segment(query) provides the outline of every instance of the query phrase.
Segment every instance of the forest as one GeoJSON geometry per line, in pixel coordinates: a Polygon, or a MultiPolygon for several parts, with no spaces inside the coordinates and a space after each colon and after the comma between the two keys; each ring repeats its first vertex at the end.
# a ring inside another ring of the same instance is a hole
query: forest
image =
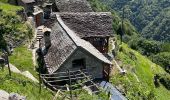
{"type": "Polygon", "coordinates": [[[124,9],[125,18],[129,20],[142,35],[144,37],[148,39],[151,39],[161,41],[170,42],[170,26],[169,28],[170,22],[170,1],[168,0],[99,0],[101,1],[105,4],[107,5],[117,12],[121,17],[124,9]]]}
{"type": "Polygon", "coordinates": [[[162,66],[168,72],[170,72],[169,68],[170,62],[170,26],[170,1],[168,0],[118,0],[96,0],[102,3],[106,6],[108,7],[106,8],[113,11],[111,12],[115,12],[116,15],[119,16],[119,20],[125,19],[124,20],[123,26],[124,32],[122,33],[121,28],[121,21],[117,22],[117,25],[114,26],[119,26],[120,27],[116,29],[117,34],[122,34],[123,34],[123,41],[128,44],[131,48],[138,51],[142,54],[146,56],[154,62],[162,66]]]}

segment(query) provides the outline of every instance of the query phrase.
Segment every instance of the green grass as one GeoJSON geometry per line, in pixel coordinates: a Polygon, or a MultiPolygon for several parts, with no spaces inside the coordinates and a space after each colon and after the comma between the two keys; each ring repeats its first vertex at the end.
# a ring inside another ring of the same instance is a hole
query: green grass
{"type": "Polygon", "coordinates": [[[13,54],[9,57],[10,63],[17,67],[19,70],[24,71],[28,71],[33,74],[33,76],[37,78],[38,77],[38,73],[36,73],[35,66],[34,68],[32,57],[32,52],[29,50],[28,49],[26,46],[22,46],[15,48],[13,54]]]}
{"type": "Polygon", "coordinates": [[[127,74],[124,76],[121,75],[117,73],[115,76],[113,76],[111,80],[114,85],[119,86],[119,85],[123,87],[122,91],[123,90],[128,98],[133,100],[146,98],[147,99],[168,100],[170,99],[170,91],[169,91],[161,85],[159,88],[155,88],[154,83],[153,84],[154,79],[153,78],[155,74],[160,74],[167,73],[161,67],[157,65],[150,61],[147,57],[143,56],[139,53],[129,48],[126,44],[122,44],[121,47],[121,49],[118,55],[117,60],[118,58],[121,62],[122,60],[122,67],[127,70],[127,74]],[[137,81],[137,78],[138,78],[140,82],[137,81]],[[135,75],[134,75],[135,73],[137,77],[136,79],[135,75]],[[153,98],[153,94],[155,95],[153,98]]]}
{"type": "Polygon", "coordinates": [[[35,83],[30,80],[27,78],[19,74],[12,73],[12,78],[9,77],[7,68],[5,68],[4,71],[0,70],[0,89],[4,90],[10,93],[12,92],[17,93],[21,95],[26,96],[27,100],[51,100],[53,96],[51,92],[46,89],[42,87],[41,94],[39,94],[39,87],[38,83],[35,83]]]}
{"type": "Polygon", "coordinates": [[[16,6],[5,3],[2,3],[7,1],[5,0],[0,0],[0,9],[3,9],[3,11],[8,11],[15,12],[23,9],[22,8],[21,6],[16,6]]]}
{"type": "Polygon", "coordinates": [[[9,1],[7,0],[0,0],[0,2],[7,3],[9,1]]]}
{"type": "MultiPolygon", "coordinates": [[[[0,2],[0,9],[3,11],[0,11],[0,25],[3,27],[1,32],[2,34],[1,38],[3,39],[1,40],[11,41],[23,42],[23,41],[25,42],[30,41],[33,36],[33,32],[31,28],[29,23],[25,22],[21,17],[21,16],[17,14],[17,11],[19,11],[23,9],[22,7],[18,6],[16,6],[0,2]]],[[[5,41],[0,41],[1,43],[0,42],[0,47],[3,47],[4,49],[4,45],[1,44],[5,44],[5,41]]]]}

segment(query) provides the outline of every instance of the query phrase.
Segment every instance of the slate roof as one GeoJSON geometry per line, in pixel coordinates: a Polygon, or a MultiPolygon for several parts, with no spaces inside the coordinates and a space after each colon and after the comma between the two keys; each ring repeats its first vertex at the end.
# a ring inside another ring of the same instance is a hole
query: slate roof
{"type": "MultiPolygon", "coordinates": [[[[92,45],[88,42],[82,39],[75,34],[74,31],[70,30],[69,27],[66,26],[59,15],[55,15],[57,16],[57,21],[52,28],[52,32],[50,36],[51,38],[51,43],[52,43],[50,48],[49,48],[47,52],[44,56],[45,62],[49,73],[52,73],[56,71],[71,55],[76,49],[81,48],[88,52],[89,53],[97,59],[103,62],[109,64],[113,64],[102,54],[92,45]]],[[[44,43],[42,39],[41,44],[42,42],[42,46],[44,45],[43,42],[44,43]]]]}
{"type": "Polygon", "coordinates": [[[60,15],[65,24],[76,33],[79,37],[83,38],[84,37],[102,37],[111,36],[113,35],[112,18],[111,13],[109,12],[88,12],[84,13],[78,12],[80,13],[76,13],[62,12],[64,13],[60,13],[60,15]]]}
{"type": "Polygon", "coordinates": [[[36,1],[34,0],[22,0],[22,2],[27,4],[28,3],[34,3],[36,1]]]}
{"type": "Polygon", "coordinates": [[[59,11],[62,12],[93,12],[93,11],[89,3],[85,0],[55,0],[56,5],[59,11]]]}

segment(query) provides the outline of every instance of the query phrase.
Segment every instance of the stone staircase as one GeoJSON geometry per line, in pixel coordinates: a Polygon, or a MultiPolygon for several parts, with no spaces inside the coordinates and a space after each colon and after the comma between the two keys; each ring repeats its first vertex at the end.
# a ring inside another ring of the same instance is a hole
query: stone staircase
{"type": "Polygon", "coordinates": [[[39,26],[37,29],[36,41],[38,41],[42,39],[43,37],[43,29],[46,27],[42,26],[39,26]]]}

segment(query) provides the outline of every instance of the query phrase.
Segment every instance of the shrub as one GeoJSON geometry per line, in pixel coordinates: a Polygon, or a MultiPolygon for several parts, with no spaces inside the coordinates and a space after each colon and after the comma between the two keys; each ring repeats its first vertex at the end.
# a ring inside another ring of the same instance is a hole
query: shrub
{"type": "Polygon", "coordinates": [[[170,90],[170,75],[166,74],[165,75],[161,75],[160,79],[160,83],[163,85],[165,85],[163,86],[169,90],[170,90]]]}

